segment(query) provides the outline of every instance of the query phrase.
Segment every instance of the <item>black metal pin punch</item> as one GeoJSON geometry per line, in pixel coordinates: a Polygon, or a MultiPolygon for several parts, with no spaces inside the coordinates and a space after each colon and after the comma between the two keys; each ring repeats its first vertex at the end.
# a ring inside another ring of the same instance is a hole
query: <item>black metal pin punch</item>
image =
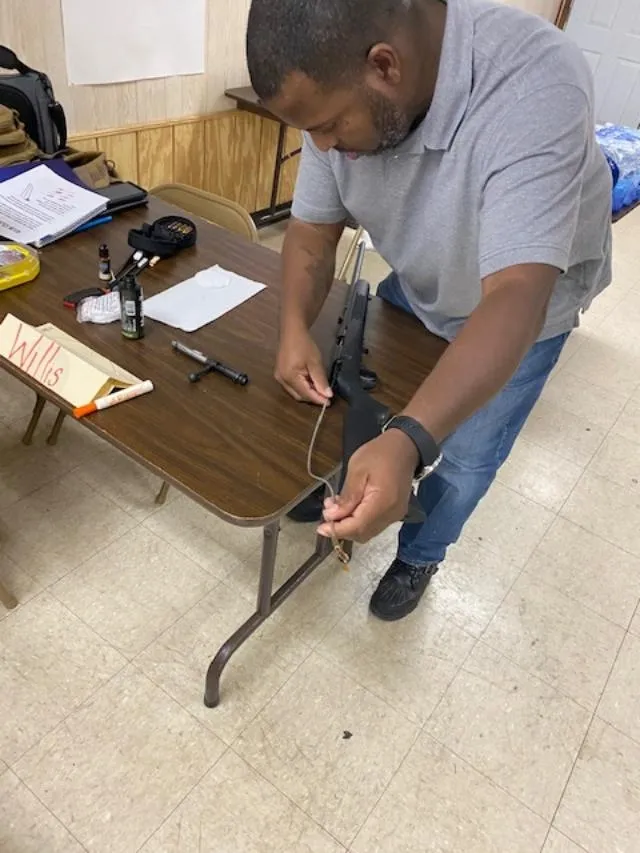
{"type": "Polygon", "coordinates": [[[172,346],[174,350],[183,354],[204,365],[203,369],[199,371],[190,373],[188,376],[190,382],[195,383],[210,373],[214,372],[219,373],[229,379],[234,383],[243,386],[249,384],[249,378],[247,374],[236,370],[218,361],[211,359],[201,352],[188,347],[177,341],[173,341],[172,346]]]}

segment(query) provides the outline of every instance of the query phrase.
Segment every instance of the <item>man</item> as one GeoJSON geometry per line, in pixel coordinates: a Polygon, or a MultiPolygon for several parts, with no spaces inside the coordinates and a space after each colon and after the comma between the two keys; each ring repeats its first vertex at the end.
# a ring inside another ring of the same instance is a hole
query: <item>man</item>
{"type": "Polygon", "coordinates": [[[248,24],[247,55],[252,84],[265,105],[285,122],[306,132],[291,220],[283,250],[283,295],[276,377],[293,397],[322,406],[331,396],[324,367],[309,330],[332,284],[337,244],[348,216],[363,226],[394,271],[378,288],[380,297],[416,315],[428,329],[452,344],[390,429],[353,455],[340,499],[326,504],[320,533],[364,542],[404,516],[414,479],[443,460],[420,484],[419,499],[427,517],[423,524],[402,526],[396,558],[371,599],[371,612],[386,620],[400,619],[416,607],[430,580],[509,453],[582,311],[611,281],[611,175],[595,140],[591,73],[580,52],[563,33],[538,18],[486,0],[280,0],[253,0],[248,24]]]}

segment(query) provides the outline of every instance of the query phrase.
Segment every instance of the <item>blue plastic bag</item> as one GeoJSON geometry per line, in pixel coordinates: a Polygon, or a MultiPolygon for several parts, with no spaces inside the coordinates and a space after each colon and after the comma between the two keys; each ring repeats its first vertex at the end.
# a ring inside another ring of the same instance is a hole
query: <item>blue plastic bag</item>
{"type": "Polygon", "coordinates": [[[628,127],[610,124],[596,126],[596,137],[606,157],[612,172],[613,184],[613,195],[612,208],[615,213],[640,201],[640,131],[628,127]]]}

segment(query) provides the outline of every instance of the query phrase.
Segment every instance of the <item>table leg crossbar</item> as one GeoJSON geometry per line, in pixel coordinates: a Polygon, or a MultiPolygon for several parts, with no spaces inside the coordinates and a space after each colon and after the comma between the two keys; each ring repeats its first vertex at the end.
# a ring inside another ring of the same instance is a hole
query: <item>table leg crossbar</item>
{"type": "MultiPolygon", "coordinates": [[[[230,658],[265,621],[313,572],[333,551],[331,541],[324,537],[317,536],[315,551],[276,591],[272,593],[280,525],[279,521],[264,528],[261,564],[256,612],[223,644],[212,661],[207,672],[204,704],[210,708],[216,707],[220,700],[220,680],[224,669],[230,658]]],[[[350,553],[352,547],[349,542],[346,550],[350,553]]]]}

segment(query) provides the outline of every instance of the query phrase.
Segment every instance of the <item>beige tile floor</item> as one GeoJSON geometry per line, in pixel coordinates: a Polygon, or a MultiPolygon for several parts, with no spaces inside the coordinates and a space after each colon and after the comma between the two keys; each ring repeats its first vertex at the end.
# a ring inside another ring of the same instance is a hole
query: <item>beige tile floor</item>
{"type": "MultiPolygon", "coordinates": [[[[153,504],[156,480],[73,424],[65,425],[58,448],[44,444],[51,411],[31,449],[18,443],[32,401],[19,384],[0,375],[0,576],[22,602],[12,614],[0,610],[0,853],[345,853],[640,853],[640,272],[640,211],[615,226],[615,283],[595,304],[575,333],[511,457],[416,613],[397,625],[381,624],[366,613],[371,588],[393,555],[393,530],[359,551],[350,573],[327,563],[229,664],[221,708],[208,712],[202,704],[202,676],[212,652],[251,610],[260,535],[227,527],[175,492],[160,511],[153,504]]],[[[312,531],[285,526],[280,578],[311,543],[312,531]]],[[[384,263],[369,252],[364,273],[373,280],[385,275],[384,263]]],[[[269,244],[280,246],[281,231],[263,235],[269,244]]]]}

